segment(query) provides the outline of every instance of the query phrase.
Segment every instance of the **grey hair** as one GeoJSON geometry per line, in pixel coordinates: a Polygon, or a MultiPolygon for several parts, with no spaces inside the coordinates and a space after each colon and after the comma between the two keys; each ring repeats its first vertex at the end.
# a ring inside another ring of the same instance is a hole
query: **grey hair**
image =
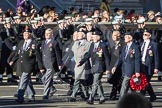
{"type": "Polygon", "coordinates": [[[47,28],[45,31],[45,32],[48,31],[52,34],[53,34],[53,30],[51,28],[47,28]]]}

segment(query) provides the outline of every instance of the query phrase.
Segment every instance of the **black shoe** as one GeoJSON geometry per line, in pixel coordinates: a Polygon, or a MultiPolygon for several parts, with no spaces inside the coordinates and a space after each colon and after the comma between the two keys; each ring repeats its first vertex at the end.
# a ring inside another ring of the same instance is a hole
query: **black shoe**
{"type": "Polygon", "coordinates": [[[100,99],[99,104],[103,104],[105,102],[105,98],[104,100],[101,100],[100,99]]]}
{"type": "Polygon", "coordinates": [[[86,97],[83,93],[79,96],[85,101],[87,101],[89,99],[87,95],[86,97]]]}
{"type": "Polygon", "coordinates": [[[28,98],[27,102],[35,102],[35,98],[34,97],[29,99],[28,98]]]}
{"type": "Polygon", "coordinates": [[[117,100],[116,96],[110,96],[110,100],[117,100]]]}
{"type": "Polygon", "coordinates": [[[12,79],[19,80],[19,77],[15,75],[11,76],[14,78],[12,79]]]}
{"type": "Polygon", "coordinates": [[[158,76],[158,81],[162,81],[162,80],[161,76],[158,76]]]}
{"type": "Polygon", "coordinates": [[[36,78],[36,82],[39,82],[39,78],[36,78]]]}
{"type": "Polygon", "coordinates": [[[74,98],[70,98],[70,100],[68,101],[72,102],[76,102],[76,99],[74,98]]]}
{"type": "Polygon", "coordinates": [[[67,93],[68,96],[71,96],[73,92],[72,90],[69,90],[67,93]]]}
{"type": "Polygon", "coordinates": [[[18,94],[14,94],[14,97],[18,97],[18,94]]]}
{"type": "Polygon", "coordinates": [[[12,78],[8,78],[7,81],[9,83],[17,83],[17,80],[16,80],[12,78]]]}
{"type": "Polygon", "coordinates": [[[0,78],[0,83],[4,82],[3,81],[3,78],[0,78]]]}
{"type": "Polygon", "coordinates": [[[88,97],[84,97],[83,99],[82,97],[83,101],[87,101],[89,98],[88,97]]]}
{"type": "Polygon", "coordinates": [[[19,103],[23,103],[25,101],[23,100],[16,99],[15,101],[19,103]]]}
{"type": "Polygon", "coordinates": [[[40,78],[36,78],[36,82],[38,83],[42,83],[41,79],[40,78]]]}
{"type": "Polygon", "coordinates": [[[87,100],[87,104],[92,104],[90,105],[94,104],[94,101],[91,100],[87,100]]]}
{"type": "Polygon", "coordinates": [[[43,96],[42,100],[43,99],[44,100],[48,100],[48,96],[43,96]]]}
{"type": "Polygon", "coordinates": [[[151,96],[150,98],[150,102],[154,102],[156,100],[156,96],[151,96]]]}
{"type": "Polygon", "coordinates": [[[55,92],[56,94],[57,90],[55,89],[51,91],[50,92],[49,96],[53,96],[55,92]]]}

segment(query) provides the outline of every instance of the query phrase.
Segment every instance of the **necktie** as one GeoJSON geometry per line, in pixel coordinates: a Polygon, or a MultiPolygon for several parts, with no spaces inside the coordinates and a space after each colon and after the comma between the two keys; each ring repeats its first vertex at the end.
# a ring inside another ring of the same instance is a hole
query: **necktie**
{"type": "Polygon", "coordinates": [[[27,46],[27,42],[25,42],[23,46],[23,50],[25,51],[27,46]]]}
{"type": "Polygon", "coordinates": [[[97,46],[98,45],[94,44],[94,51],[93,49],[94,53],[97,49],[97,46]]]}
{"type": "Polygon", "coordinates": [[[116,43],[115,48],[116,49],[118,49],[118,43],[116,43]]]}
{"type": "Polygon", "coordinates": [[[129,49],[128,45],[126,45],[125,53],[126,55],[125,56],[125,60],[128,54],[129,50],[129,49]]]}
{"type": "Polygon", "coordinates": [[[146,42],[144,42],[141,48],[141,55],[143,56],[145,46],[146,42]]]}
{"type": "Polygon", "coordinates": [[[79,40],[78,45],[79,47],[81,43],[81,42],[79,40]]]}
{"type": "Polygon", "coordinates": [[[46,40],[45,43],[47,45],[49,41],[50,40],[46,40]]]}

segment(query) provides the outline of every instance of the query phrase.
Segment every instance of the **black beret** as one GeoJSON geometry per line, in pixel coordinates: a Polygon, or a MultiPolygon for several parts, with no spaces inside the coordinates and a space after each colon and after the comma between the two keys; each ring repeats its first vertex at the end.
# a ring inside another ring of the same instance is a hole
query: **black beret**
{"type": "Polygon", "coordinates": [[[147,28],[146,29],[145,27],[144,32],[147,32],[151,34],[153,32],[147,28]]]}
{"type": "Polygon", "coordinates": [[[25,28],[23,32],[27,32],[32,33],[32,30],[29,28],[25,28]]]}
{"type": "Polygon", "coordinates": [[[134,33],[132,32],[126,32],[125,35],[129,35],[133,37],[134,39],[134,33]]]}
{"type": "Polygon", "coordinates": [[[103,34],[101,30],[97,29],[95,29],[92,31],[92,35],[97,35],[101,36],[103,34]]]}

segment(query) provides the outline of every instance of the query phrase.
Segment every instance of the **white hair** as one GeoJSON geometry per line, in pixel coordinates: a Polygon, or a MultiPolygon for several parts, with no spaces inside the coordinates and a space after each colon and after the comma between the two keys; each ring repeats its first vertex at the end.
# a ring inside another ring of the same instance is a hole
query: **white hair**
{"type": "Polygon", "coordinates": [[[47,28],[45,31],[45,32],[48,31],[52,34],[53,34],[53,30],[51,28],[47,28]]]}

